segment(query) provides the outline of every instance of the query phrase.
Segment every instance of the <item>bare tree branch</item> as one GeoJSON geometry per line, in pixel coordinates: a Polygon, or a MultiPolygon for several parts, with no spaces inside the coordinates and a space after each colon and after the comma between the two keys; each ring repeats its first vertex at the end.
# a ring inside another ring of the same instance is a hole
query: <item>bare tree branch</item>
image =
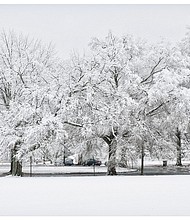
{"type": "Polygon", "coordinates": [[[164,102],[159,105],[158,106],[147,113],[146,112],[146,116],[152,116],[152,114],[163,106],[170,101],[166,101],[168,102],[164,102]]]}
{"type": "Polygon", "coordinates": [[[73,126],[78,127],[83,127],[83,125],[71,122],[65,121],[63,123],[73,126]]]}
{"type": "Polygon", "coordinates": [[[162,68],[158,70],[156,70],[156,69],[161,62],[164,58],[163,56],[161,59],[160,57],[157,63],[152,69],[148,77],[142,80],[141,83],[143,83],[147,81],[149,79],[155,74],[159,72],[160,72],[166,68],[166,66],[165,66],[162,68]]]}

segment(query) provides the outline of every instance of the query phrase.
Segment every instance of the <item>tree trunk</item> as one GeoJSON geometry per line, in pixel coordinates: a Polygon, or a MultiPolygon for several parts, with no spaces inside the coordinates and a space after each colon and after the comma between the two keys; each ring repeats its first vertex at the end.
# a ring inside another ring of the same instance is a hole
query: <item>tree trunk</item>
{"type": "Polygon", "coordinates": [[[112,135],[108,136],[104,136],[103,139],[108,145],[109,147],[108,162],[108,166],[107,175],[117,175],[116,168],[116,155],[117,143],[116,138],[112,135]]]}
{"type": "Polygon", "coordinates": [[[17,156],[18,147],[15,143],[15,145],[13,149],[11,149],[11,167],[10,172],[12,175],[13,176],[22,176],[22,163],[18,160],[16,154],[17,156]]]}
{"type": "Polygon", "coordinates": [[[142,143],[141,148],[141,175],[145,174],[144,173],[144,143],[142,143]]]}
{"type": "Polygon", "coordinates": [[[78,157],[78,165],[82,165],[84,161],[83,162],[83,158],[82,154],[79,154],[78,157]]]}
{"type": "Polygon", "coordinates": [[[43,163],[45,166],[46,157],[44,153],[43,158],[43,163]]]}
{"type": "Polygon", "coordinates": [[[176,147],[177,153],[177,157],[176,166],[182,166],[182,160],[181,162],[182,158],[182,153],[181,138],[181,133],[177,127],[176,135],[177,139],[177,149],[176,147]]]}
{"type": "Polygon", "coordinates": [[[109,155],[108,166],[107,175],[117,175],[116,168],[116,154],[117,142],[115,138],[113,139],[112,140],[109,146],[109,155]]]}
{"type": "Polygon", "coordinates": [[[14,155],[13,151],[15,150],[11,149],[11,167],[9,173],[12,174],[13,170],[13,159],[14,155]]]}
{"type": "Polygon", "coordinates": [[[124,146],[121,151],[121,155],[120,166],[127,168],[128,166],[128,160],[126,159],[128,159],[126,155],[127,154],[126,151],[126,146],[124,146]]]}

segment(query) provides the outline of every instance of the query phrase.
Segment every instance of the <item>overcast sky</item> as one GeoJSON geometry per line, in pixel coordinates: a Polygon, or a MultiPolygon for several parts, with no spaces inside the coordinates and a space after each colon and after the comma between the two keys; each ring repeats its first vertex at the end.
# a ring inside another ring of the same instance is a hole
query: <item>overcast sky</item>
{"type": "Polygon", "coordinates": [[[180,40],[184,35],[186,31],[186,27],[190,25],[190,5],[109,5],[66,5],[0,5],[0,29],[13,30],[18,33],[28,34],[29,36],[37,38],[47,43],[51,41],[55,44],[59,55],[66,59],[73,49],[77,50],[81,53],[84,51],[92,37],[104,37],[110,29],[115,34],[119,36],[126,34],[132,34],[137,37],[141,37],[153,42],[158,40],[163,37],[169,40],[176,41],[180,40]]]}

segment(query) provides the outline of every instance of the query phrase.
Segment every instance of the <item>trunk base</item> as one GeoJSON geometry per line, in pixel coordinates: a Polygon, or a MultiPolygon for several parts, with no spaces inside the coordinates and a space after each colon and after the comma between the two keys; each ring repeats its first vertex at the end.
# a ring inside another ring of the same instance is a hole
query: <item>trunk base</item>
{"type": "Polygon", "coordinates": [[[17,150],[16,148],[15,148],[11,150],[11,168],[9,172],[12,176],[22,176],[22,162],[20,161],[16,158],[17,150]]]}
{"type": "Polygon", "coordinates": [[[117,173],[115,167],[111,167],[113,168],[109,168],[107,174],[108,175],[117,175],[117,173]]]}
{"type": "Polygon", "coordinates": [[[12,176],[22,176],[22,165],[19,161],[15,161],[13,165],[12,176]]]}
{"type": "Polygon", "coordinates": [[[176,166],[183,166],[182,163],[176,163],[176,166]]]}

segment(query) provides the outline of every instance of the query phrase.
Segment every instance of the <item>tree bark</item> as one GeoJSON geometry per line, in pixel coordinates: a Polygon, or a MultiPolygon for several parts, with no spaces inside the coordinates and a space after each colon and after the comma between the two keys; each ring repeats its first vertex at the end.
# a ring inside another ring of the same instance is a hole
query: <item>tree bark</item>
{"type": "Polygon", "coordinates": [[[116,168],[116,156],[117,142],[115,136],[111,135],[109,136],[104,136],[103,139],[108,145],[109,146],[108,161],[108,166],[107,175],[117,175],[116,168]]]}
{"type": "Polygon", "coordinates": [[[11,149],[11,167],[10,172],[12,176],[22,176],[22,163],[18,160],[17,155],[18,150],[18,146],[16,143],[13,149],[11,149]]]}
{"type": "Polygon", "coordinates": [[[127,154],[126,151],[126,146],[124,146],[121,150],[121,155],[120,166],[127,168],[128,166],[128,162],[126,154],[127,154]]]}
{"type": "Polygon", "coordinates": [[[176,134],[177,140],[177,149],[176,147],[177,153],[177,157],[176,166],[182,166],[182,160],[181,162],[182,158],[182,153],[181,138],[181,133],[179,129],[177,128],[176,134]]]}
{"type": "Polygon", "coordinates": [[[112,140],[109,146],[109,155],[108,166],[107,175],[117,175],[116,168],[116,154],[117,142],[115,138],[113,139],[112,140]]]}
{"type": "Polygon", "coordinates": [[[11,167],[9,173],[12,174],[13,170],[13,158],[14,156],[13,149],[11,149],[11,157],[10,155],[11,159],[11,167]]]}

